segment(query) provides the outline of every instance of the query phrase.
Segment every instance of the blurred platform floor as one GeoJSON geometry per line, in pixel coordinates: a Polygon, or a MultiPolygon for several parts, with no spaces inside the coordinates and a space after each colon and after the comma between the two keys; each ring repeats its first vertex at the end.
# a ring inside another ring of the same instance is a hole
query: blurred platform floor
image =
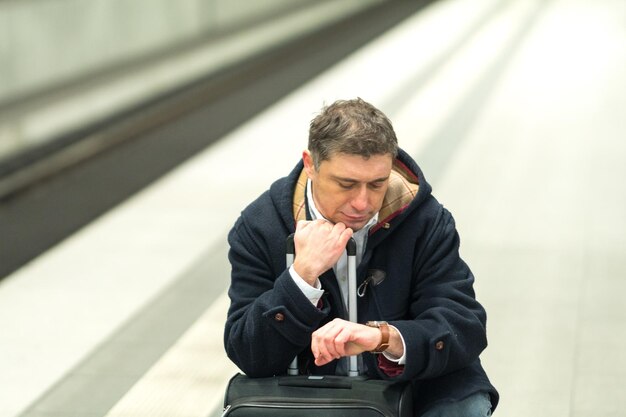
{"type": "Polygon", "coordinates": [[[225,235],[241,209],[276,178],[289,172],[306,144],[308,122],[322,104],[358,95],[380,107],[394,122],[401,146],[417,159],[434,189],[434,194],[455,216],[462,240],[462,254],[477,276],[477,296],[487,309],[490,347],[482,354],[484,366],[502,396],[497,416],[626,417],[626,309],[623,300],[626,287],[626,174],[626,3],[620,0],[467,0],[441,1],[414,16],[295,91],[187,163],[0,282],[0,416],[219,416],[224,385],[236,369],[223,354],[222,329],[228,302],[225,293],[229,278],[225,235]]]}

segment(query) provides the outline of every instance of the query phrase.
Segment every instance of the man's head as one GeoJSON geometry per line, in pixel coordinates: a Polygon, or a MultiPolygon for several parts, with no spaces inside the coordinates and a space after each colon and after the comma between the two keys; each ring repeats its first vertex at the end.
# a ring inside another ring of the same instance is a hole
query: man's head
{"type": "Polygon", "coordinates": [[[345,101],[338,101],[322,109],[321,113],[311,121],[309,136],[309,149],[302,154],[306,172],[313,184],[313,196],[317,208],[326,218],[336,223],[341,222],[354,230],[360,230],[380,209],[387,189],[393,161],[398,153],[397,139],[390,121],[382,112],[370,104],[360,99],[345,101]]]}
{"type": "Polygon", "coordinates": [[[388,154],[395,158],[398,151],[397,139],[391,123],[384,113],[362,99],[358,98],[353,100],[339,100],[330,105],[323,108],[319,115],[312,120],[310,126],[308,148],[312,155],[315,168],[319,169],[321,163],[331,158],[333,154],[342,153],[350,155],[357,155],[367,158],[373,155],[388,154]]]}

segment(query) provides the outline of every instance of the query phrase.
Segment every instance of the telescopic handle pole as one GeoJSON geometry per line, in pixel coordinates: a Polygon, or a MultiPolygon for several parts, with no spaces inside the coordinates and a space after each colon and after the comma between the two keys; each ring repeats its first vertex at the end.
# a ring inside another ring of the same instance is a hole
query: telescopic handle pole
{"type": "MultiPolygon", "coordinates": [[[[351,237],[346,246],[347,256],[348,280],[348,299],[349,321],[356,323],[358,320],[357,300],[356,269],[356,241],[351,237]]],[[[358,355],[351,355],[349,359],[348,376],[359,376],[358,365],[358,355]]]]}
{"type": "MultiPolygon", "coordinates": [[[[287,239],[286,262],[286,267],[289,268],[293,264],[295,257],[295,251],[294,234],[290,234],[287,239]]],[[[288,375],[298,375],[298,360],[297,355],[292,361],[289,366],[287,371],[288,375]]]]}
{"type": "MultiPolygon", "coordinates": [[[[348,278],[348,300],[349,320],[356,323],[358,319],[357,302],[356,269],[356,241],[351,237],[346,246],[347,256],[348,278]]],[[[286,262],[287,269],[293,264],[295,257],[295,249],[294,234],[290,234],[287,239],[286,262]]],[[[349,357],[348,376],[358,376],[358,356],[354,355],[349,357]]],[[[288,375],[298,375],[298,361],[296,356],[290,364],[287,371],[288,375]]]]}

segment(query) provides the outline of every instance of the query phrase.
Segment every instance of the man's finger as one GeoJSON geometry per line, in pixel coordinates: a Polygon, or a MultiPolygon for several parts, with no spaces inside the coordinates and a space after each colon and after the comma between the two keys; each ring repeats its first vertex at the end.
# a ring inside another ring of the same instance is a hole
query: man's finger
{"type": "Polygon", "coordinates": [[[296,224],[296,231],[304,229],[312,223],[311,221],[303,220],[299,220],[296,224]]]}
{"type": "Polygon", "coordinates": [[[338,239],[341,244],[342,242],[342,246],[345,247],[350,238],[353,236],[353,230],[350,228],[345,228],[341,233],[338,239]]]}

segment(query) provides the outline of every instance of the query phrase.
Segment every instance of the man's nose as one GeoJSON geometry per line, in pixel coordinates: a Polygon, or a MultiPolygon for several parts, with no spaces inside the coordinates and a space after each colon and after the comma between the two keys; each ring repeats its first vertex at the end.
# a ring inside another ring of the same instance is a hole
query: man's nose
{"type": "Polygon", "coordinates": [[[366,187],[362,187],[357,190],[356,193],[352,199],[351,204],[354,209],[359,212],[365,211],[368,207],[368,203],[369,197],[368,192],[366,187]]]}

